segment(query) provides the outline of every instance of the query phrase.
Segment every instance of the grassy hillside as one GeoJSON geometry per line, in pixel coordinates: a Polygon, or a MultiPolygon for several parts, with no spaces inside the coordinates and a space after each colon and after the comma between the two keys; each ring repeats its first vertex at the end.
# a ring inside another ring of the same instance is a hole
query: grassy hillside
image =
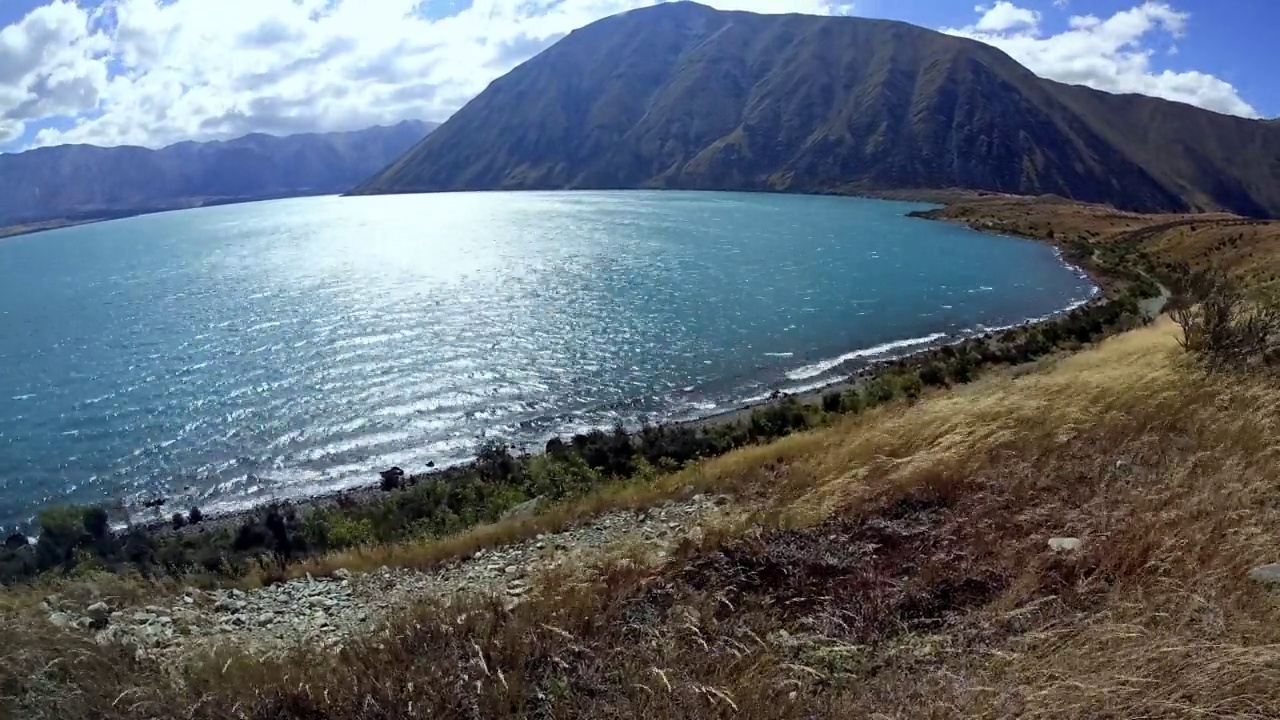
{"type": "Polygon", "coordinates": [[[650,187],[836,192],[932,188],[967,188],[1032,195],[1046,193],[1144,211],[1224,210],[1251,216],[1280,216],[1280,129],[1275,124],[1237,118],[1143,96],[1119,96],[1043,80],[993,47],[898,22],[853,18],[720,12],[692,3],[668,3],[614,16],[580,29],[498,80],[394,164],[356,189],[360,193],[495,189],[620,188],[650,187]]]}
{"type": "Polygon", "coordinates": [[[1108,206],[1074,203],[1055,198],[1034,198],[1007,196],[957,198],[943,209],[924,213],[927,217],[964,222],[979,229],[1064,242],[1080,241],[1104,245],[1121,244],[1142,252],[1161,265],[1184,264],[1192,268],[1202,268],[1211,265],[1230,270],[1255,292],[1280,298],[1280,222],[1257,220],[1224,213],[1149,215],[1120,211],[1108,206]]]}
{"type": "MultiPolygon", "coordinates": [[[[902,717],[1273,717],[1280,712],[1280,607],[1262,586],[1247,579],[1249,567],[1276,560],[1280,515],[1272,498],[1280,471],[1280,389],[1266,378],[1202,374],[1187,362],[1167,321],[1034,371],[990,377],[965,388],[882,409],[829,427],[706,461],[653,483],[645,502],[702,491],[730,493],[738,510],[691,533],[666,563],[635,546],[616,548],[596,565],[563,567],[535,584],[530,600],[511,609],[484,600],[406,608],[387,631],[358,639],[339,655],[300,650],[272,660],[222,653],[164,665],[50,626],[32,607],[32,590],[13,591],[2,598],[6,622],[0,628],[0,698],[10,717],[367,718],[532,716],[767,717],[861,716],[902,717]],[[1051,537],[1079,538],[1079,549],[1059,552],[1048,546],[1051,537]]],[[[123,592],[100,579],[99,591],[123,592]]]]}

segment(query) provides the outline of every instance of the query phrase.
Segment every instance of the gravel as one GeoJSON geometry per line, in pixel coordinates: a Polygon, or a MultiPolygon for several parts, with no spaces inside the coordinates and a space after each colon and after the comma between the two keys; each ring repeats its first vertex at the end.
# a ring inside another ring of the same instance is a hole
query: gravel
{"type": "Polygon", "coordinates": [[[190,587],[167,604],[112,611],[106,602],[97,602],[76,613],[52,596],[46,604],[52,624],[94,633],[100,643],[122,642],[134,647],[140,656],[167,657],[222,646],[236,646],[259,655],[282,652],[304,641],[326,648],[337,648],[356,635],[368,634],[393,613],[430,596],[449,598],[465,592],[499,597],[510,608],[534,593],[527,576],[562,564],[580,562],[586,555],[623,541],[640,542],[661,557],[683,537],[701,538],[703,525],[709,516],[725,512],[728,498],[696,496],[687,501],[672,502],[641,512],[615,512],[559,533],[543,534],[522,543],[479,551],[471,557],[426,571],[384,567],[368,574],[339,569],[326,578],[307,577],[246,592],[238,589],[205,592],[190,587]]]}

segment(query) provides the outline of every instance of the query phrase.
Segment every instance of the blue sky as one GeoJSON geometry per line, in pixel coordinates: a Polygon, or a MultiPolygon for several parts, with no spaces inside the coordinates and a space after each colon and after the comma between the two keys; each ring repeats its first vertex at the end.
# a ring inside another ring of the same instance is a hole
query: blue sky
{"type": "MultiPolygon", "coordinates": [[[[0,0],[0,152],[68,142],[159,146],[186,139],[219,139],[257,131],[274,133],[350,129],[411,118],[442,120],[499,75],[575,28],[618,11],[654,4],[659,0],[85,0],[0,0]]],[[[1280,117],[1280,0],[988,0],[979,4],[963,0],[703,0],[722,9],[857,15],[898,19],[995,44],[1042,76],[1118,92],[1141,92],[1244,116],[1280,117]]]]}

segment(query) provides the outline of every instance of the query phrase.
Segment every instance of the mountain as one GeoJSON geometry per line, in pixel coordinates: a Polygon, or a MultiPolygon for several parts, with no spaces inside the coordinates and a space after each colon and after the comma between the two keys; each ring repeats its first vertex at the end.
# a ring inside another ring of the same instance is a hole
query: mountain
{"type": "Polygon", "coordinates": [[[0,226],[127,215],[148,211],[239,200],[342,192],[386,166],[434,128],[434,124],[409,120],[390,127],[376,127],[358,131],[296,135],[283,137],[255,134],[223,142],[183,142],[157,150],[129,146],[106,148],[87,145],[67,145],[35,149],[23,153],[0,155],[0,226]]]}
{"type": "Polygon", "coordinates": [[[495,82],[411,151],[353,192],[374,193],[493,189],[636,188],[746,189],[815,192],[856,192],[893,189],[966,188],[1024,194],[1049,193],[1136,210],[1224,209],[1250,215],[1280,216],[1280,126],[1138,95],[1118,96],[1040,78],[994,47],[898,22],[855,18],[722,12],[688,2],[663,4],[610,17],[578,30],[495,82]]]}

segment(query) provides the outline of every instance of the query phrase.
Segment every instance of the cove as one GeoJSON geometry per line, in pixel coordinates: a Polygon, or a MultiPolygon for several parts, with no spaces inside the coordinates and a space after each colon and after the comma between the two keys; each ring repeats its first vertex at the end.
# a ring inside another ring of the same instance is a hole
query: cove
{"type": "Polygon", "coordinates": [[[1080,272],[1064,264],[1051,246],[905,217],[926,205],[836,197],[743,193],[619,191],[609,192],[478,193],[286,200],[180,211],[57,230],[0,241],[0,525],[20,524],[45,504],[107,502],[166,494],[182,505],[227,508],[370,482],[380,467],[442,465],[469,459],[479,441],[496,437],[536,449],[549,436],[593,427],[698,417],[779,391],[809,389],[843,377],[860,364],[1042,317],[1089,299],[1095,289],[1080,272]]]}

